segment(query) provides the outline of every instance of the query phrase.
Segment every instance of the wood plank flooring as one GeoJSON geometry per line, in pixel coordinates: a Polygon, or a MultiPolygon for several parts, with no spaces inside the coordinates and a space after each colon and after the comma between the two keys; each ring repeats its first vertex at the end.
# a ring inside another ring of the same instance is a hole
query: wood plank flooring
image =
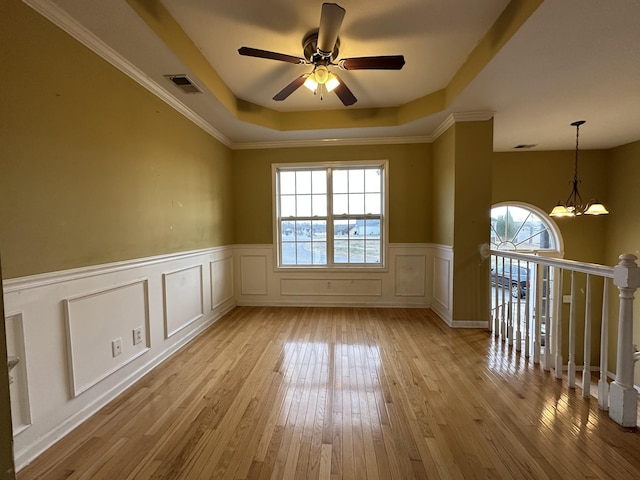
{"type": "Polygon", "coordinates": [[[640,435],[637,430],[621,428],[599,410],[595,399],[583,400],[579,390],[573,390],[482,330],[451,330],[428,309],[305,308],[238,307],[18,473],[18,479],[408,479],[640,479],[640,435]]]}

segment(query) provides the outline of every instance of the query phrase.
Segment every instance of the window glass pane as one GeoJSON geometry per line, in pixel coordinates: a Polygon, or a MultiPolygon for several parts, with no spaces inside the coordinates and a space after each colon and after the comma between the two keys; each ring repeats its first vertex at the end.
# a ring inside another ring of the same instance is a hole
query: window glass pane
{"type": "Polygon", "coordinates": [[[365,192],[381,192],[381,169],[366,169],[365,172],[365,192]]]}
{"type": "Polygon", "coordinates": [[[349,222],[346,220],[335,220],[334,223],[334,239],[346,238],[349,233],[349,222]]]}
{"type": "Polygon", "coordinates": [[[311,226],[309,221],[296,221],[296,239],[298,242],[302,241],[306,241],[310,240],[310,226],[311,226]]]}
{"type": "Polygon", "coordinates": [[[381,214],[381,193],[366,193],[365,196],[365,208],[364,212],[368,214],[381,214]]]}
{"type": "Polygon", "coordinates": [[[380,240],[370,240],[367,236],[366,245],[366,254],[365,263],[380,263],[380,240]]]}
{"type": "Polygon", "coordinates": [[[283,222],[281,230],[282,234],[281,253],[281,263],[284,265],[296,265],[296,254],[295,231],[295,222],[283,222]]]}
{"type": "Polygon", "coordinates": [[[334,240],[334,263],[349,263],[348,251],[348,247],[349,243],[348,240],[334,240]]]}
{"type": "Polygon", "coordinates": [[[327,264],[327,254],[326,231],[326,221],[318,221],[314,220],[312,223],[312,263],[315,265],[323,265],[327,264]]]}
{"type": "Polygon", "coordinates": [[[349,169],[349,192],[355,192],[360,193],[364,192],[364,169],[349,169]]]}
{"type": "Polygon", "coordinates": [[[295,183],[295,176],[296,176],[295,172],[289,171],[280,171],[279,174],[280,183],[279,188],[281,194],[294,194],[296,186],[295,183]]]}
{"type": "Polygon", "coordinates": [[[349,214],[364,214],[365,212],[364,206],[365,196],[363,193],[349,193],[349,214]]]}
{"type": "Polygon", "coordinates": [[[311,242],[300,242],[296,245],[298,246],[297,251],[297,265],[309,265],[312,263],[311,246],[311,242]]]}
{"type": "Polygon", "coordinates": [[[333,215],[344,215],[349,213],[349,209],[348,196],[347,194],[338,194],[333,196],[333,215]]]}
{"type": "Polygon", "coordinates": [[[369,219],[365,221],[365,234],[367,239],[374,238],[380,238],[380,219],[369,219]]]}
{"type": "Polygon", "coordinates": [[[312,215],[315,216],[323,216],[323,217],[327,215],[327,198],[325,194],[321,195],[312,195],[312,215]]]}
{"type": "Polygon", "coordinates": [[[295,251],[296,245],[295,243],[282,243],[282,256],[281,261],[282,265],[296,265],[296,255],[295,251]]]}
{"type": "Polygon", "coordinates": [[[348,193],[348,171],[343,169],[332,169],[333,185],[333,193],[348,193]]]}
{"type": "Polygon", "coordinates": [[[280,198],[280,214],[281,218],[293,217],[296,213],[295,206],[295,195],[282,195],[280,198]]]}
{"type": "Polygon", "coordinates": [[[312,223],[312,238],[314,242],[319,241],[326,241],[326,221],[318,221],[314,220],[312,223]]]}
{"type": "Polygon", "coordinates": [[[297,171],[296,174],[296,194],[311,194],[311,171],[297,171]]]}
{"type": "Polygon", "coordinates": [[[327,192],[327,170],[313,170],[312,173],[312,192],[318,194],[327,192]]]}
{"type": "Polygon", "coordinates": [[[356,220],[352,220],[350,224],[349,234],[349,238],[356,238],[360,235],[363,235],[364,231],[364,220],[360,219],[356,220]]]}
{"type": "Polygon", "coordinates": [[[295,242],[295,222],[282,222],[281,227],[281,238],[283,242],[295,242]]]}
{"type": "Polygon", "coordinates": [[[327,261],[326,254],[326,250],[327,246],[326,242],[313,242],[312,263],[315,265],[326,265],[327,261]]]}
{"type": "Polygon", "coordinates": [[[364,240],[351,240],[349,243],[349,263],[364,263],[364,248],[365,244],[364,240]]]}
{"type": "Polygon", "coordinates": [[[296,198],[297,216],[300,217],[311,217],[311,195],[298,195],[296,198]]]}

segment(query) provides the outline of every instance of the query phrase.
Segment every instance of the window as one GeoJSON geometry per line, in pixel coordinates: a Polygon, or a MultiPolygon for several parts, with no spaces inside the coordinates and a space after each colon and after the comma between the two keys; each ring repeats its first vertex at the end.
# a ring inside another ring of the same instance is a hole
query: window
{"type": "Polygon", "coordinates": [[[275,208],[278,255],[278,267],[380,267],[384,266],[385,179],[386,163],[369,163],[351,162],[338,164],[274,165],[275,208]]]}
{"type": "Polygon", "coordinates": [[[491,248],[499,250],[515,250],[519,251],[534,250],[538,251],[543,250],[558,251],[558,235],[557,230],[545,213],[535,211],[534,207],[526,205],[516,205],[512,203],[494,206],[491,211],[491,229],[490,234],[491,248]]]}

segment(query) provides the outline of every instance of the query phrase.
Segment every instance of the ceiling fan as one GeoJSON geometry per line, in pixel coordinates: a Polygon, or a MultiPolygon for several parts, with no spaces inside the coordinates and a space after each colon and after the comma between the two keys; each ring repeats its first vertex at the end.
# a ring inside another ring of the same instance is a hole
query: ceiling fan
{"type": "Polygon", "coordinates": [[[319,28],[311,31],[304,38],[302,43],[303,47],[304,58],[248,47],[242,47],[237,51],[241,55],[269,59],[302,65],[313,65],[313,70],[296,78],[273,97],[274,101],[283,101],[296,90],[303,85],[322,96],[323,90],[335,92],[345,106],[353,105],[357,100],[355,96],[338,75],[330,71],[329,67],[337,67],[343,70],[365,70],[369,69],[388,70],[401,70],[405,63],[403,55],[360,57],[341,59],[335,63],[339,53],[340,41],[338,35],[346,10],[335,3],[323,3],[321,13],[319,28]]]}

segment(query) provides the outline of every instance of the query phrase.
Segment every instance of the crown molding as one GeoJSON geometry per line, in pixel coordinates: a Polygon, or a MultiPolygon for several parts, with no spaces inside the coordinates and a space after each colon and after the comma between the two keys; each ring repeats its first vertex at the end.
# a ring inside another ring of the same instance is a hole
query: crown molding
{"type": "Polygon", "coordinates": [[[253,142],[239,143],[235,143],[230,147],[234,150],[265,149],[284,148],[314,147],[325,146],[351,146],[374,145],[408,144],[421,143],[431,143],[433,140],[431,136],[414,136],[410,137],[377,137],[363,138],[325,139],[305,140],[283,141],[253,142]]]}
{"type": "Polygon", "coordinates": [[[97,37],[69,15],[57,5],[49,0],[21,0],[26,4],[105,60],[131,78],[221,143],[233,150],[288,148],[302,147],[380,145],[423,143],[432,143],[450,127],[456,122],[485,121],[493,117],[494,112],[471,112],[453,113],[436,129],[432,135],[405,137],[383,137],[303,140],[254,142],[233,142],[200,116],[178,100],[153,80],[97,37]]]}
{"type": "Polygon", "coordinates": [[[480,111],[476,112],[460,112],[451,114],[437,127],[432,135],[432,141],[434,141],[438,138],[455,123],[478,121],[487,121],[494,117],[495,112],[491,111],[480,111]]]}
{"type": "Polygon", "coordinates": [[[88,30],[51,1],[43,0],[23,0],[23,2],[105,60],[162,100],[213,137],[228,147],[232,147],[232,142],[209,123],[162,88],[158,84],[88,30]]]}

